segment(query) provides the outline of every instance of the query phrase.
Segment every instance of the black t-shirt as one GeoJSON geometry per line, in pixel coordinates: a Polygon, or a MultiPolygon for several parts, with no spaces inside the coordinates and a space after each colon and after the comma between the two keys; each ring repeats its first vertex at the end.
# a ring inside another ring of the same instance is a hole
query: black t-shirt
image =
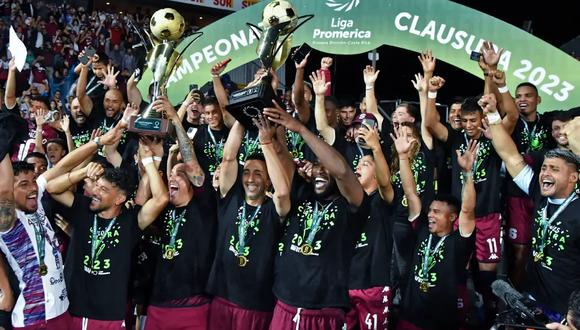
{"type": "Polygon", "coordinates": [[[570,294],[575,290],[580,289],[580,199],[576,198],[558,215],[549,227],[546,233],[545,240],[542,239],[542,216],[543,210],[548,204],[547,222],[560,206],[548,202],[547,198],[540,196],[539,173],[537,171],[529,185],[530,194],[536,206],[533,221],[531,254],[526,269],[526,281],[525,289],[541,304],[563,315],[567,313],[567,305],[570,294]],[[542,242],[546,242],[543,250],[540,249],[542,242]],[[542,252],[541,258],[537,255],[542,252]]]}
{"type": "Polygon", "coordinates": [[[180,299],[186,300],[193,296],[204,293],[213,259],[215,246],[216,214],[216,202],[214,190],[207,187],[205,190],[199,189],[187,205],[183,207],[176,208],[172,205],[168,206],[157,221],[161,227],[160,248],[157,252],[157,262],[151,301],[151,305],[164,306],[180,306],[180,299]],[[171,237],[175,231],[173,246],[174,250],[173,256],[168,258],[164,256],[167,250],[172,250],[171,237]]]}
{"type": "Polygon", "coordinates": [[[97,129],[100,124],[100,121],[102,121],[102,116],[98,114],[97,108],[92,110],[90,114],[86,119],[85,123],[80,127],[71,117],[70,124],[70,128],[71,134],[75,147],[78,148],[83,145],[89,142],[93,129],[97,129]],[[99,123],[96,122],[99,121],[99,123]]]}
{"type": "Polygon", "coordinates": [[[242,143],[238,152],[238,157],[239,165],[243,166],[246,160],[249,156],[257,154],[258,155],[263,155],[261,148],[257,130],[247,130],[242,140],[242,143]]]}
{"type": "MultiPolygon", "coordinates": [[[[497,154],[493,146],[491,141],[482,134],[479,139],[479,143],[478,150],[473,168],[473,178],[477,195],[476,208],[475,212],[477,217],[482,217],[494,213],[500,212],[500,194],[502,181],[500,172],[502,160],[497,154]]],[[[450,149],[452,157],[452,195],[461,200],[462,195],[463,179],[462,171],[457,162],[457,155],[455,151],[459,149],[462,153],[466,150],[468,143],[467,135],[460,131],[448,130],[448,138],[447,145],[450,149]]]]}
{"type": "Polygon", "coordinates": [[[461,236],[458,230],[452,231],[441,243],[442,238],[430,233],[428,229],[426,215],[422,214],[418,219],[418,240],[415,248],[411,274],[404,294],[402,312],[403,318],[424,329],[457,329],[457,288],[469,258],[474,249],[475,233],[467,238],[461,236]],[[427,276],[423,276],[424,257],[428,247],[429,237],[431,238],[430,252],[427,267],[427,276]],[[426,293],[421,288],[421,283],[425,277],[428,282],[428,288],[426,293]]]}
{"type": "MultiPolygon", "coordinates": [[[[91,114],[92,119],[91,121],[94,129],[100,128],[101,132],[104,134],[117,125],[117,123],[121,120],[122,116],[122,110],[114,117],[107,117],[105,114],[105,110],[102,104],[94,104],[91,114]]],[[[117,149],[120,154],[123,155],[126,146],[128,142],[129,135],[126,130],[122,135],[117,149]]]]}
{"type": "Polygon", "coordinates": [[[341,124],[340,127],[335,129],[335,140],[332,146],[343,156],[353,171],[355,171],[361,158],[365,155],[365,152],[370,154],[371,151],[360,146],[355,142],[346,140],[346,135],[347,131],[341,124]]]}
{"type": "Polygon", "coordinates": [[[86,94],[92,99],[93,103],[100,103],[102,104],[104,96],[107,90],[106,90],[104,84],[98,83],[101,80],[95,76],[91,69],[87,77],[86,94]]]}
{"type": "Polygon", "coordinates": [[[360,231],[369,211],[368,198],[365,193],[365,199],[355,212],[345,199],[340,195],[334,199],[317,202],[312,189],[312,185],[304,182],[300,176],[296,175],[292,188],[292,209],[286,220],[285,231],[278,248],[275,265],[275,272],[274,293],[278,299],[291,306],[313,309],[332,307],[349,308],[348,287],[350,260],[353,254],[356,238],[360,237],[360,231]],[[317,213],[320,220],[316,231],[312,232],[315,222],[312,213],[317,213]],[[310,247],[305,249],[305,243],[310,247]]]}
{"type": "Polygon", "coordinates": [[[193,139],[193,143],[196,156],[199,163],[204,172],[206,178],[206,182],[211,183],[216,169],[221,163],[223,156],[223,148],[229,132],[229,130],[224,127],[220,130],[216,130],[210,129],[208,125],[204,123],[204,125],[199,126],[194,138],[193,139]]]}
{"type": "Polygon", "coordinates": [[[356,242],[354,255],[351,260],[349,282],[349,289],[365,289],[380,286],[391,286],[390,276],[391,260],[393,245],[392,220],[392,210],[388,203],[383,200],[377,190],[369,195],[370,201],[370,214],[364,222],[364,226],[360,236],[356,242]]]}
{"type": "Polygon", "coordinates": [[[228,300],[246,309],[266,311],[272,311],[275,304],[275,298],[272,292],[274,277],[274,257],[281,230],[280,218],[271,199],[267,199],[259,208],[251,206],[245,203],[243,188],[239,179],[225,197],[219,200],[218,219],[218,239],[215,259],[213,264],[207,291],[213,294],[228,300]],[[240,224],[243,232],[243,223],[244,213],[248,223],[241,249],[239,234],[240,224]]]}
{"type": "MultiPolygon", "coordinates": [[[[317,158],[299,133],[290,131],[286,129],[285,131],[286,141],[288,149],[292,155],[293,159],[297,159],[301,161],[306,160],[312,162],[317,158]]],[[[306,127],[312,132],[317,135],[319,135],[316,126],[314,115],[311,115],[308,122],[306,123],[306,127]]]]}
{"type": "Polygon", "coordinates": [[[198,124],[193,124],[188,121],[187,120],[186,116],[185,116],[182,121],[182,126],[183,126],[185,131],[189,134],[192,134],[193,130],[195,130],[199,129],[202,125],[198,124]]]}
{"type": "Polygon", "coordinates": [[[102,219],[89,210],[90,198],[76,194],[74,200],[69,221],[75,231],[70,243],[75,252],[67,261],[65,267],[73,267],[71,281],[67,284],[70,302],[69,310],[72,315],[100,320],[124,320],[127,301],[132,250],[135,246],[141,234],[138,224],[137,217],[140,207],[136,207],[129,210],[124,208],[111,226],[113,219],[102,219]],[[94,258],[91,266],[91,252],[94,238],[93,231],[95,215],[97,223],[97,228],[94,258]]]}

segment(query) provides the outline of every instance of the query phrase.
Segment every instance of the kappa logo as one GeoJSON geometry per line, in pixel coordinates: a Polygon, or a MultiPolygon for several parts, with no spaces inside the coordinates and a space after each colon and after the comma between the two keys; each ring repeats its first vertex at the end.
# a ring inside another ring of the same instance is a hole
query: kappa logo
{"type": "Polygon", "coordinates": [[[326,0],[326,5],[331,8],[335,11],[339,11],[348,12],[359,5],[360,1],[361,0],[326,0]]]}

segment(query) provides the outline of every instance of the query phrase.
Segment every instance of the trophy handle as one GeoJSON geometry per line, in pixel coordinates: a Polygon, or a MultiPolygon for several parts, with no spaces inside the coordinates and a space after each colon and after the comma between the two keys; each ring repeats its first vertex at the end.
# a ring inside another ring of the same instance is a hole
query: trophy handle
{"type": "MultiPolygon", "coordinates": [[[[315,16],[313,14],[309,14],[307,15],[300,16],[296,19],[300,20],[302,19],[306,19],[301,22],[300,22],[286,34],[276,49],[271,56],[275,56],[280,50],[284,43],[297,29],[310,20],[315,16]]],[[[251,23],[247,23],[248,25],[251,23]]]]}
{"type": "Polygon", "coordinates": [[[248,23],[247,21],[246,25],[249,26],[252,32],[257,39],[258,39],[262,36],[259,35],[263,32],[263,29],[262,29],[256,25],[252,23],[248,23]],[[260,34],[257,32],[255,31],[259,31],[260,33],[260,34]]]}
{"type": "MultiPolygon", "coordinates": [[[[128,22],[129,26],[137,35],[141,41],[142,44],[146,51],[147,52],[149,52],[151,47],[150,48],[151,45],[147,43],[145,38],[143,36],[140,31],[135,25],[132,19],[130,19],[126,22],[128,22]]],[[[149,35],[147,34],[148,38],[149,36],[149,40],[151,43],[151,39],[149,35]]],[[[147,33],[146,30],[145,33],[147,33]]]]}
{"type": "Polygon", "coordinates": [[[204,33],[200,31],[196,32],[195,32],[190,36],[195,36],[184,48],[178,55],[175,62],[174,61],[173,67],[172,67],[170,72],[174,72],[173,71],[179,62],[183,54],[191,44],[201,37],[204,33]]]}

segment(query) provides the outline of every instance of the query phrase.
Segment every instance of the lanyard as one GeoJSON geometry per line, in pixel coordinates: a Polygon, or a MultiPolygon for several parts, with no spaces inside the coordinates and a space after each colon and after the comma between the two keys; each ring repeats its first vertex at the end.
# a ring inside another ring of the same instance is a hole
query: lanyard
{"type": "Polygon", "coordinates": [[[327,204],[321,212],[318,211],[319,202],[317,201],[316,200],[315,205],[312,216],[313,220],[311,228],[306,241],[306,244],[311,245],[318,230],[321,221],[324,217],[330,208],[334,203],[337,200],[335,199],[328,204],[327,204]]]}
{"type": "Polygon", "coordinates": [[[259,212],[261,208],[261,205],[258,206],[250,219],[247,219],[246,212],[246,208],[247,204],[244,200],[242,208],[242,213],[241,218],[239,222],[238,229],[238,255],[244,255],[245,241],[248,227],[250,223],[254,221],[259,212]]]}
{"type": "Polygon", "coordinates": [[[546,240],[545,240],[547,232],[550,226],[554,220],[558,217],[561,212],[563,212],[570,203],[578,198],[575,192],[571,192],[573,193],[563,202],[549,219],[550,220],[546,220],[547,218],[548,200],[545,206],[542,211],[542,218],[540,223],[541,227],[541,234],[540,241],[539,252],[543,252],[546,244],[546,240]]]}
{"type": "MultiPolygon", "coordinates": [[[[479,153],[479,146],[478,146],[476,151],[472,168],[472,173],[476,173],[479,165],[478,163],[479,153]]],[[[464,137],[466,145],[466,151],[469,147],[469,140],[465,132],[464,133],[464,137]]]]}
{"type": "Polygon", "coordinates": [[[529,128],[529,126],[527,121],[520,116],[519,118],[522,122],[524,126],[524,131],[527,135],[528,139],[527,144],[528,142],[528,150],[531,150],[534,145],[534,140],[538,140],[535,137],[535,133],[538,126],[539,126],[540,114],[537,114],[537,119],[536,119],[534,127],[530,133],[529,128]]]}
{"type": "Polygon", "coordinates": [[[176,236],[178,232],[181,223],[185,215],[186,211],[186,209],[183,210],[177,220],[175,215],[176,211],[175,208],[172,212],[171,224],[172,226],[170,240],[169,245],[170,249],[175,247],[176,236]]]}
{"type": "Polygon", "coordinates": [[[221,163],[222,158],[223,154],[223,138],[221,139],[220,140],[219,144],[217,143],[213,133],[208,124],[207,128],[209,136],[214,145],[214,157],[217,164],[221,163]]]}
{"type": "Polygon", "coordinates": [[[97,233],[98,228],[97,227],[97,216],[95,213],[93,224],[93,230],[91,244],[91,269],[94,262],[95,255],[98,248],[101,250],[97,255],[100,255],[100,253],[104,247],[104,244],[101,244],[106,237],[109,232],[116,221],[116,217],[111,220],[103,233],[99,236],[97,233]]]}
{"type": "Polygon", "coordinates": [[[252,155],[257,148],[259,143],[259,136],[254,139],[250,138],[248,132],[246,132],[244,139],[245,141],[244,146],[244,150],[245,154],[244,157],[244,161],[251,155],[252,155]]]}
{"type": "Polygon", "coordinates": [[[88,95],[94,91],[99,85],[97,82],[94,86],[93,86],[89,88],[89,87],[94,81],[96,77],[97,76],[92,76],[88,83],[87,84],[87,89],[86,94],[88,95]]]}
{"type": "Polygon", "coordinates": [[[35,239],[38,253],[38,257],[39,265],[45,265],[44,258],[45,260],[45,242],[46,234],[40,216],[35,212],[29,220],[32,224],[35,234],[35,239]]]}
{"type": "Polygon", "coordinates": [[[427,274],[428,270],[432,268],[433,266],[429,267],[429,260],[437,253],[439,249],[442,245],[446,238],[449,234],[447,234],[441,238],[437,244],[436,245],[433,251],[431,253],[431,246],[432,242],[433,234],[430,234],[428,241],[426,250],[424,255],[422,268],[423,270],[422,278],[426,281],[428,277],[427,274]]]}

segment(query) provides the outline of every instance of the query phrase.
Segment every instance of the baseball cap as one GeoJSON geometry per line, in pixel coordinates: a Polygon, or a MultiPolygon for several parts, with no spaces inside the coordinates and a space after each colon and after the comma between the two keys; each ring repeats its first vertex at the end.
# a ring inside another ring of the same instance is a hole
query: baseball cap
{"type": "Polygon", "coordinates": [[[375,128],[377,125],[377,121],[375,116],[371,113],[361,113],[353,120],[352,124],[360,124],[362,123],[364,119],[374,120],[375,122],[375,128]]]}

